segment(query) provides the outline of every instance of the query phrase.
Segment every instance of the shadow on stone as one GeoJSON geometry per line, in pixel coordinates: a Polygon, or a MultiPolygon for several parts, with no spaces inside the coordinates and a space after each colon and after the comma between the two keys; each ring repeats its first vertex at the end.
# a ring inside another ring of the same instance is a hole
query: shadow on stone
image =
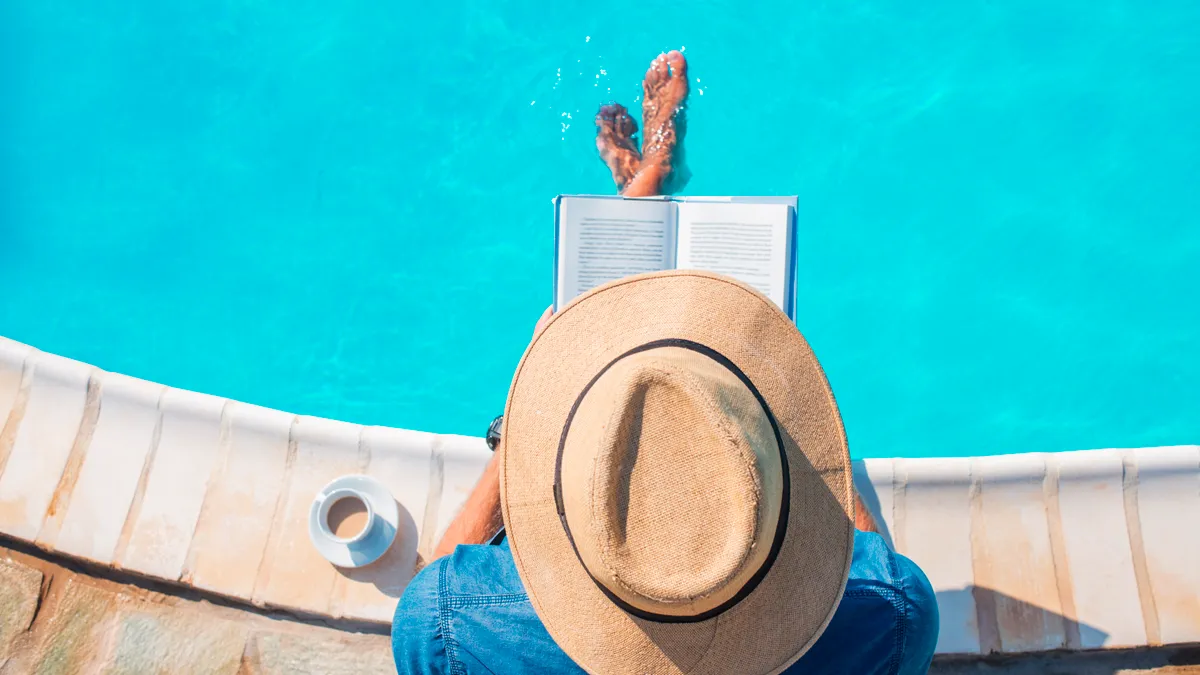
{"type": "Polygon", "coordinates": [[[1079,650],[1101,648],[1108,639],[1108,634],[1098,628],[1062,615],[1057,612],[1011,596],[993,589],[977,586],[937,592],[937,601],[942,619],[938,651],[954,653],[1000,653],[1041,652],[1060,649],[1079,650]]]}
{"type": "Polygon", "coordinates": [[[395,538],[390,548],[375,562],[359,568],[336,568],[340,574],[355,582],[372,584],[381,592],[389,597],[398,599],[417,571],[418,556],[417,549],[419,536],[417,526],[412,516],[403,505],[397,504],[400,516],[395,538]]]}

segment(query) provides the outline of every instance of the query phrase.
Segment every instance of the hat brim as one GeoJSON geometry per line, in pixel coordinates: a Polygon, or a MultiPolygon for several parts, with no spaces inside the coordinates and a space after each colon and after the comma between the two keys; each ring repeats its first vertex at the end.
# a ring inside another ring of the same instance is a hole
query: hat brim
{"type": "Polygon", "coordinates": [[[853,551],[853,498],[849,456],[843,426],[830,387],[811,349],[790,319],[758,291],[727,277],[691,270],[640,275],[609,283],[581,296],[557,313],[529,345],[514,377],[505,410],[500,483],[504,520],[515,564],[535,611],[557,644],[578,664],[591,673],[773,673],[783,670],[808,650],[828,624],[843,593],[853,551]],[[733,607],[712,619],[691,623],[660,623],[629,616],[603,594],[576,557],[557,513],[553,487],[557,449],[573,403],[591,378],[614,359],[640,345],[666,339],[688,339],[721,353],[745,373],[757,388],[778,423],[787,457],[791,490],[787,530],[777,558],[758,586],[733,607]]]}

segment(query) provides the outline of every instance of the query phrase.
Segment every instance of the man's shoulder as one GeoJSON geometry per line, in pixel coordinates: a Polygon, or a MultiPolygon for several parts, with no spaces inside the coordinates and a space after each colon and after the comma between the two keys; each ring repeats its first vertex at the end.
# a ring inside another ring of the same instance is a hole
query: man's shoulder
{"type": "Polygon", "coordinates": [[[855,586],[866,586],[891,589],[903,593],[914,586],[928,586],[928,582],[921,570],[908,558],[895,552],[881,535],[870,532],[857,531],[847,590],[855,586]]]}
{"type": "Polygon", "coordinates": [[[845,672],[923,673],[928,667],[935,648],[938,634],[938,612],[934,592],[927,578],[915,563],[892,550],[880,535],[857,531],[852,564],[843,597],[825,633],[797,665],[810,667],[819,664],[840,664],[846,666],[845,672]]]}
{"type": "Polygon", "coordinates": [[[464,598],[480,596],[513,595],[524,595],[525,591],[518,574],[508,544],[505,542],[499,545],[459,545],[453,553],[432,563],[440,579],[440,591],[447,597],[464,598]]]}

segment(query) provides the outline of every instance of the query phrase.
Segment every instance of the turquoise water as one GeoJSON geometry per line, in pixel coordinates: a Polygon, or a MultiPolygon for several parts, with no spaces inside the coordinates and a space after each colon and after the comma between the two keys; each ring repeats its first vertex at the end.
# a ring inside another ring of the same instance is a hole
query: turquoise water
{"type": "Polygon", "coordinates": [[[50,1],[0,3],[0,335],[131,375],[287,410],[366,423],[479,435],[502,407],[509,379],[538,314],[550,301],[552,195],[612,190],[592,145],[591,115],[608,98],[634,105],[645,64],[662,49],[684,47],[694,76],[687,146],[691,194],[799,194],[798,322],[821,358],[840,401],[855,456],[957,455],[1200,442],[1200,4],[1112,2],[763,3],[741,10],[731,1],[665,4],[439,3],[414,11],[403,3],[50,1]]]}

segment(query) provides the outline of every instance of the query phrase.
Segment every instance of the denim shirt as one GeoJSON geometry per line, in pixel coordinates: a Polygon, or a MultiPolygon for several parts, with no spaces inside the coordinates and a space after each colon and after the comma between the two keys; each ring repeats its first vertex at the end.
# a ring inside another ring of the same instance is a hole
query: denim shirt
{"type": "MultiPolygon", "coordinates": [[[[506,541],[499,546],[458,546],[454,553],[429,564],[410,582],[397,608],[392,629],[393,655],[401,674],[469,674],[584,673],[559,647],[543,626],[528,599],[506,541]]],[[[938,635],[938,611],[932,588],[922,571],[908,559],[892,552],[878,534],[857,532],[849,578],[844,595],[827,629],[807,653],[784,672],[800,674],[892,675],[925,673],[929,668],[938,635]]]]}

